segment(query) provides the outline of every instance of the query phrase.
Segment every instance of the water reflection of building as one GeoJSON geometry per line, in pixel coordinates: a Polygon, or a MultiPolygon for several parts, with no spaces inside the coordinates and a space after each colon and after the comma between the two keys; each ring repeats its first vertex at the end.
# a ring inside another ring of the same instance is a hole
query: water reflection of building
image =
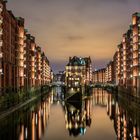
{"type": "Polygon", "coordinates": [[[25,117],[23,121],[21,121],[20,129],[20,133],[19,140],[29,139],[34,140],[36,139],[37,140],[41,139],[41,137],[44,132],[49,118],[50,110],[50,98],[47,99],[47,100],[43,102],[38,106],[35,106],[37,107],[33,109],[32,113],[28,113],[26,117],[25,117]]]}
{"type": "Polygon", "coordinates": [[[70,104],[66,104],[65,107],[65,116],[66,128],[69,132],[70,137],[72,134],[73,136],[84,135],[86,133],[87,127],[90,127],[91,123],[91,116],[92,110],[91,112],[92,106],[92,100],[88,99],[86,99],[80,102],[71,102],[70,104]]]}
{"type": "Polygon", "coordinates": [[[110,94],[108,97],[107,112],[108,115],[113,122],[114,124],[114,128],[117,135],[117,139],[120,140],[136,140],[140,139],[140,113],[138,109],[137,107],[137,110],[135,106],[128,106],[132,104],[131,103],[130,101],[125,101],[119,98],[119,103],[114,99],[113,95],[110,94]],[[127,103],[127,104],[124,103],[128,102],[127,103]]]}
{"type": "Polygon", "coordinates": [[[119,97],[117,102],[115,95],[108,93],[102,89],[94,89],[93,99],[93,103],[96,105],[99,105],[107,108],[107,114],[112,121],[114,126],[114,130],[115,130],[117,136],[117,140],[136,140],[140,139],[140,112],[138,107],[137,106],[139,105],[134,105],[134,101],[129,100],[124,97],[122,98],[119,97]]]}
{"type": "Polygon", "coordinates": [[[28,113],[26,117],[21,121],[20,130],[19,140],[29,139],[34,140],[36,139],[37,140],[41,139],[41,137],[44,132],[49,118],[50,110],[50,98],[47,99],[47,100],[41,103],[42,104],[33,109],[32,113],[28,113]]]}
{"type": "Polygon", "coordinates": [[[106,69],[104,68],[101,69],[93,71],[93,83],[96,84],[104,84],[105,82],[105,75],[106,69]]]}
{"type": "Polygon", "coordinates": [[[111,94],[108,94],[108,92],[102,89],[97,89],[99,88],[95,89],[94,90],[94,95],[93,93],[94,99],[93,97],[94,101],[93,99],[95,105],[99,105],[103,107],[106,107],[107,109],[107,113],[110,117],[111,120],[114,119],[115,114],[114,113],[115,108],[114,103],[115,102],[114,99],[111,94]]]}
{"type": "Polygon", "coordinates": [[[107,106],[105,105],[107,105],[108,97],[109,95],[106,93],[108,92],[102,89],[95,88],[93,92],[94,93],[93,96],[93,101],[95,105],[107,106]]]}
{"type": "Polygon", "coordinates": [[[115,113],[114,111],[115,115],[114,122],[114,127],[117,135],[117,139],[120,140],[127,140],[131,139],[134,140],[138,140],[140,137],[140,124],[137,117],[139,116],[134,116],[136,117],[135,119],[130,117],[128,112],[126,111],[122,108],[120,108],[117,104],[115,107],[115,113]]]}
{"type": "Polygon", "coordinates": [[[50,96],[49,98],[43,100],[41,103],[39,102],[38,101],[33,104],[30,104],[25,107],[22,109],[16,112],[15,112],[7,118],[3,120],[0,120],[0,140],[40,140],[45,132],[45,130],[47,126],[49,118],[51,101],[51,100],[50,96]]]}

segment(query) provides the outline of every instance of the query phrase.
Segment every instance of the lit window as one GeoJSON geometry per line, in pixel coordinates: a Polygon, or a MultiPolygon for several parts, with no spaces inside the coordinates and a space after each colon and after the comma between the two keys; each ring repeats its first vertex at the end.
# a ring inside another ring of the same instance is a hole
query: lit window
{"type": "Polygon", "coordinates": [[[133,25],[135,25],[137,21],[137,19],[135,15],[132,20],[133,25]]]}
{"type": "Polygon", "coordinates": [[[0,73],[2,73],[2,69],[0,69],[0,73]]]}
{"type": "Polygon", "coordinates": [[[4,57],[3,56],[1,52],[0,54],[0,58],[4,57]]]}

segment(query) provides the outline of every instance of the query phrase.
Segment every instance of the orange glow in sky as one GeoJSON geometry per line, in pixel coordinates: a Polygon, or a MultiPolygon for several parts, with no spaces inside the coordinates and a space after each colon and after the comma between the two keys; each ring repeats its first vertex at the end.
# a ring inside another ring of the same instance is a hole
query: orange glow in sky
{"type": "Polygon", "coordinates": [[[36,41],[43,49],[47,55],[52,65],[54,70],[59,70],[64,69],[64,65],[67,63],[69,56],[75,56],[73,55],[82,56],[90,56],[93,61],[93,65],[97,67],[101,67],[106,65],[112,58],[116,50],[118,45],[122,39],[122,34],[126,32],[131,21],[131,16],[135,11],[140,12],[140,0],[12,0],[8,2],[8,8],[13,11],[14,14],[25,18],[26,26],[30,33],[36,37],[36,41]]]}

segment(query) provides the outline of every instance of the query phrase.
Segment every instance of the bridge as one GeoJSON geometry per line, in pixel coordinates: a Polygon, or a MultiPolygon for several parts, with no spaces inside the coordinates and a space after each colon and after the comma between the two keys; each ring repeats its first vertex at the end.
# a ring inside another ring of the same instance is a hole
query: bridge
{"type": "Polygon", "coordinates": [[[56,81],[58,82],[54,82],[49,85],[53,86],[57,86],[57,87],[61,86],[65,86],[65,83],[64,82],[56,81]]]}

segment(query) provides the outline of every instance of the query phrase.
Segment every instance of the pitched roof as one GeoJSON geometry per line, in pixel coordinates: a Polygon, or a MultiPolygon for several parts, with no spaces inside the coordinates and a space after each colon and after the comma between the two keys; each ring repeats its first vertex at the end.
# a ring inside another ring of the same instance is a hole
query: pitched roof
{"type": "Polygon", "coordinates": [[[86,65],[86,63],[84,59],[85,58],[80,58],[75,56],[72,58],[70,58],[69,63],[68,62],[67,66],[82,66],[86,65]]]}

